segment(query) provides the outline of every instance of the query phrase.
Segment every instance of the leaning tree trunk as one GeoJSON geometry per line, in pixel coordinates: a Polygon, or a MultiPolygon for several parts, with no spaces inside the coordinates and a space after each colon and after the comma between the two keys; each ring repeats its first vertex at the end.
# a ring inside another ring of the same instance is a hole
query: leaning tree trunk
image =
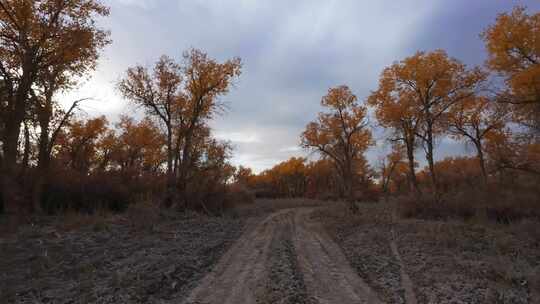
{"type": "Polygon", "coordinates": [[[431,181],[434,193],[438,200],[439,191],[434,164],[434,157],[433,134],[433,127],[431,123],[428,123],[426,134],[427,137],[425,142],[426,148],[426,160],[427,160],[430,173],[431,181]]]}
{"type": "Polygon", "coordinates": [[[481,170],[482,175],[484,184],[484,186],[487,186],[488,182],[488,178],[483,151],[481,143],[481,141],[479,140],[474,142],[477,150],[477,156],[481,170]]]}
{"type": "Polygon", "coordinates": [[[27,122],[24,122],[24,147],[23,156],[20,173],[21,171],[21,178],[25,178],[29,165],[29,161],[31,149],[30,134],[27,122]]]}

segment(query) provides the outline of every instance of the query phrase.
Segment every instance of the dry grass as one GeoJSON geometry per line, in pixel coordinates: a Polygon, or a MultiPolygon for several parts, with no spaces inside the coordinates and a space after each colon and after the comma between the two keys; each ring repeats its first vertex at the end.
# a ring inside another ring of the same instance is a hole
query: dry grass
{"type": "Polygon", "coordinates": [[[388,249],[389,243],[392,238],[391,229],[395,230],[395,239],[407,271],[412,280],[419,303],[540,303],[540,222],[531,218],[513,222],[498,222],[490,219],[473,216],[467,220],[457,217],[448,217],[436,219],[426,217],[421,219],[400,217],[397,211],[401,211],[395,202],[375,204],[359,204],[360,214],[353,217],[340,207],[320,209],[319,216],[335,239],[342,247],[352,266],[356,268],[360,275],[384,296],[387,303],[402,303],[399,285],[399,272],[396,263],[388,249]]]}
{"type": "Polygon", "coordinates": [[[90,228],[95,231],[102,231],[108,229],[108,223],[112,218],[112,214],[105,212],[98,212],[94,214],[83,214],[79,212],[69,211],[63,215],[56,217],[56,225],[61,231],[65,232],[76,231],[85,228],[90,228]]]}
{"type": "Polygon", "coordinates": [[[92,216],[70,213],[61,218],[57,217],[43,219],[37,224],[24,226],[15,233],[0,239],[0,303],[179,303],[183,297],[214,264],[242,232],[244,221],[228,217],[210,217],[194,213],[170,213],[158,214],[155,207],[146,203],[141,203],[132,206],[125,214],[92,216]]]}
{"type": "Polygon", "coordinates": [[[398,262],[393,255],[390,247],[393,211],[388,204],[359,203],[360,212],[356,214],[351,214],[346,203],[333,203],[315,213],[316,218],[323,223],[332,237],[341,247],[350,264],[358,273],[381,297],[385,303],[404,303],[404,296],[400,284],[399,267],[398,262]]]}
{"type": "Polygon", "coordinates": [[[145,201],[141,201],[135,204],[130,205],[126,211],[125,216],[128,220],[131,227],[138,230],[154,231],[156,226],[159,222],[161,213],[157,203],[147,200],[145,201]]]}
{"type": "Polygon", "coordinates": [[[255,194],[244,186],[237,184],[235,184],[230,186],[225,196],[223,204],[223,209],[229,209],[252,204],[255,202],[255,194]]]}
{"type": "Polygon", "coordinates": [[[397,208],[398,214],[404,218],[435,219],[460,219],[477,221],[486,220],[507,224],[520,221],[524,219],[533,219],[540,220],[540,198],[535,193],[529,192],[520,193],[516,192],[500,191],[469,191],[456,192],[443,195],[441,199],[437,200],[432,196],[425,194],[419,198],[415,196],[403,196],[394,198],[397,208]]]}

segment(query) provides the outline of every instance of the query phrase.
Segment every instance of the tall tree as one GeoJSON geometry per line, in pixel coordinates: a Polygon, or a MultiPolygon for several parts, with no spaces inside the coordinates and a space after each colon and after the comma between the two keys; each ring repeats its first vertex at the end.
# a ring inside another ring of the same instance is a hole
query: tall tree
{"type": "Polygon", "coordinates": [[[434,164],[434,155],[435,137],[439,134],[445,132],[442,122],[450,107],[473,95],[486,76],[484,72],[477,68],[469,70],[458,59],[449,58],[444,50],[438,50],[431,52],[418,52],[414,55],[394,64],[383,73],[383,78],[388,76],[389,80],[381,80],[382,85],[379,89],[379,95],[385,98],[407,100],[417,124],[416,136],[420,139],[425,152],[429,168],[432,185],[435,192],[437,192],[437,182],[434,164]]]}
{"type": "Polygon", "coordinates": [[[175,203],[174,195],[177,189],[180,195],[180,203],[187,206],[185,193],[189,176],[189,172],[193,165],[193,148],[195,137],[206,133],[206,122],[214,116],[223,106],[219,101],[219,97],[227,93],[233,80],[240,75],[241,63],[239,57],[222,63],[210,58],[202,50],[192,49],[183,54],[183,60],[181,64],[166,56],[162,56],[155,66],[153,74],[149,73],[146,68],[139,66],[128,69],[127,74],[124,79],[119,82],[118,86],[122,94],[130,100],[141,106],[151,115],[158,118],[165,126],[167,142],[167,168],[168,184],[165,205],[169,206],[175,203]]]}
{"type": "Polygon", "coordinates": [[[369,105],[375,108],[375,115],[379,123],[382,127],[392,129],[392,134],[390,141],[397,143],[402,143],[405,148],[408,164],[408,179],[409,189],[419,196],[421,192],[417,179],[415,170],[417,165],[415,158],[415,151],[418,145],[416,135],[420,127],[421,117],[417,110],[413,98],[405,91],[401,91],[399,88],[400,81],[397,77],[396,66],[385,68],[379,80],[379,88],[370,95],[367,101],[369,105]]]}
{"type": "Polygon", "coordinates": [[[109,13],[108,9],[97,0],[77,0],[69,1],[47,0],[36,1],[18,0],[1,0],[0,5],[0,77],[3,85],[2,108],[0,112],[2,116],[1,122],[2,158],[1,156],[2,193],[6,214],[19,214],[21,203],[19,189],[13,179],[16,169],[17,144],[22,124],[27,111],[31,108],[33,100],[30,96],[30,92],[37,84],[41,72],[53,70],[60,66],[64,67],[63,76],[80,77],[95,67],[99,50],[109,42],[108,33],[97,27],[94,19],[98,16],[105,16],[109,13]]]}
{"type": "Polygon", "coordinates": [[[363,154],[369,146],[373,144],[371,130],[367,128],[368,124],[366,117],[366,108],[357,102],[357,98],[346,85],[328,89],[328,94],[323,97],[321,101],[321,105],[330,111],[319,113],[317,120],[310,123],[306,126],[306,130],[301,134],[301,145],[305,148],[314,150],[331,159],[336,165],[344,182],[349,203],[352,211],[357,212],[357,207],[355,203],[355,183],[357,167],[363,163],[364,159],[363,154]]]}
{"type": "Polygon", "coordinates": [[[236,58],[220,63],[211,58],[201,50],[191,49],[183,54],[184,61],[182,67],[183,74],[185,79],[184,97],[185,105],[183,112],[182,126],[180,130],[181,148],[182,155],[179,164],[179,168],[178,185],[181,196],[181,203],[187,207],[187,198],[185,195],[188,180],[193,159],[193,140],[198,128],[203,127],[207,121],[223,108],[223,104],[219,101],[219,97],[225,95],[229,90],[232,83],[241,73],[241,60],[236,58]]]}
{"type": "Polygon", "coordinates": [[[127,70],[125,78],[119,82],[118,87],[121,93],[129,100],[140,106],[152,117],[156,117],[165,128],[166,136],[167,164],[167,186],[165,199],[163,203],[166,206],[171,206],[174,199],[174,193],[175,177],[173,167],[173,161],[175,152],[174,145],[175,141],[180,141],[178,137],[175,138],[176,130],[182,122],[185,109],[185,99],[183,98],[182,85],[183,77],[181,67],[170,58],[166,56],[162,56],[156,63],[152,73],[149,72],[145,67],[139,66],[134,67],[127,70]]]}

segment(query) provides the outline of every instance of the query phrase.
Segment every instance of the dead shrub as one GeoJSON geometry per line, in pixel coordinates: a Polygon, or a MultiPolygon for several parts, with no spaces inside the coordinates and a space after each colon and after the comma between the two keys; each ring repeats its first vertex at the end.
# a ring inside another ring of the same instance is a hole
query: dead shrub
{"type": "Polygon", "coordinates": [[[202,187],[195,188],[195,187],[190,188],[187,194],[187,200],[189,203],[188,209],[205,213],[209,215],[221,215],[226,211],[239,206],[252,204],[255,200],[255,196],[253,192],[249,190],[244,186],[237,184],[230,185],[213,185],[213,187],[202,188],[202,187]]]}
{"type": "Polygon", "coordinates": [[[436,219],[461,219],[468,220],[474,218],[478,219],[483,218],[493,222],[508,224],[526,219],[540,220],[540,199],[535,193],[504,190],[495,191],[495,190],[468,190],[455,193],[444,194],[440,200],[436,200],[432,195],[426,194],[419,198],[415,196],[403,196],[395,199],[397,207],[398,214],[405,218],[436,219]]]}
{"type": "Polygon", "coordinates": [[[445,219],[454,218],[469,219],[475,215],[475,211],[474,206],[464,200],[459,198],[453,199],[449,199],[437,200],[434,196],[426,194],[420,197],[412,196],[405,196],[399,197],[396,201],[398,213],[401,217],[408,218],[433,219],[445,219]]]}
{"type": "Polygon", "coordinates": [[[242,185],[238,184],[232,184],[229,188],[226,194],[223,204],[223,208],[226,209],[233,208],[239,206],[253,204],[255,200],[255,194],[246,187],[242,185]]]}
{"type": "Polygon", "coordinates": [[[118,212],[126,209],[131,199],[131,194],[125,183],[119,176],[112,174],[99,174],[87,176],[73,171],[65,170],[59,172],[52,178],[47,183],[43,196],[43,208],[50,214],[54,214],[59,212],[74,211],[90,214],[95,213],[97,210],[104,209],[118,212]]]}
{"type": "Polygon", "coordinates": [[[158,205],[148,200],[140,201],[134,204],[131,204],[128,208],[125,215],[129,221],[130,226],[136,230],[144,230],[153,231],[160,218],[160,210],[158,205]]]}
{"type": "Polygon", "coordinates": [[[394,199],[396,204],[397,212],[401,217],[406,218],[438,218],[440,211],[440,207],[437,207],[435,200],[431,197],[425,196],[418,197],[411,195],[407,195],[405,196],[401,196],[394,199]]]}
{"type": "Polygon", "coordinates": [[[382,194],[378,187],[369,187],[365,187],[367,188],[360,191],[356,191],[355,197],[357,201],[366,202],[377,202],[381,198],[382,194]]]}
{"type": "Polygon", "coordinates": [[[531,219],[540,220],[540,197],[534,193],[523,191],[508,191],[502,191],[486,193],[486,196],[482,207],[485,208],[486,215],[489,220],[501,223],[508,224],[526,219],[531,219]]]}
{"type": "Polygon", "coordinates": [[[463,245],[463,231],[460,226],[449,223],[437,222],[430,222],[423,225],[422,230],[419,234],[424,240],[424,241],[433,243],[436,246],[440,248],[444,248],[448,249],[457,248],[460,244],[463,245]]]}
{"type": "Polygon", "coordinates": [[[108,230],[108,221],[110,214],[104,210],[102,210],[93,214],[87,214],[78,212],[74,210],[70,210],[62,215],[58,220],[57,226],[64,231],[72,231],[79,230],[83,228],[90,228],[96,232],[101,231],[108,230]]]}
{"type": "Polygon", "coordinates": [[[278,194],[276,194],[273,190],[266,188],[262,187],[264,188],[258,187],[260,188],[256,188],[254,191],[255,198],[260,199],[274,199],[278,198],[278,194]]]}

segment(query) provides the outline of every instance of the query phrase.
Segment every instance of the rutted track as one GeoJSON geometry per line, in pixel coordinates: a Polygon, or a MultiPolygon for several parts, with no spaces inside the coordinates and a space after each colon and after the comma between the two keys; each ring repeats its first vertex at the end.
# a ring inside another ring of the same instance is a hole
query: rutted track
{"type": "Polygon", "coordinates": [[[340,249],[326,234],[323,229],[317,222],[310,219],[311,208],[294,208],[273,213],[247,231],[223,257],[213,271],[207,275],[191,293],[184,303],[202,303],[207,304],[220,303],[380,303],[378,297],[350,266],[340,249]]]}

